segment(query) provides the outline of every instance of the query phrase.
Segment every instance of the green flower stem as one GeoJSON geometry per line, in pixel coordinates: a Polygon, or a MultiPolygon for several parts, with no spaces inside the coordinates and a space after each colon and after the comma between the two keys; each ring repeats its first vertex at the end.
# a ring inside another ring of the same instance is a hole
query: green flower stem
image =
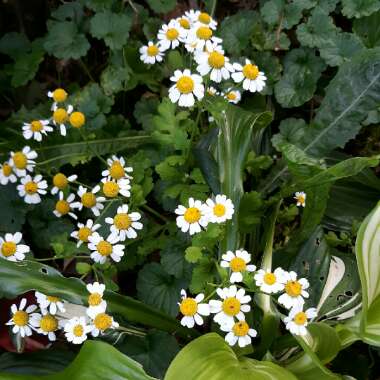
{"type": "Polygon", "coordinates": [[[213,18],[216,8],[217,4],[217,0],[213,0],[212,2],[211,11],[210,9],[210,14],[213,18]]]}
{"type": "Polygon", "coordinates": [[[91,145],[90,145],[87,137],[83,131],[82,132],[82,128],[78,128],[79,132],[82,138],[86,143],[87,148],[93,152],[96,157],[97,157],[108,167],[107,161],[99,155],[96,151],[92,149],[91,145]]]}
{"type": "Polygon", "coordinates": [[[108,203],[97,218],[94,223],[95,225],[98,221],[105,213],[116,200],[114,199],[112,199],[112,200],[108,202],[108,203]]]}
{"type": "Polygon", "coordinates": [[[141,337],[145,337],[146,335],[147,334],[143,331],[137,329],[124,327],[123,326],[119,326],[116,330],[121,331],[126,334],[131,335],[133,335],[141,337]]]}
{"type": "Polygon", "coordinates": [[[145,204],[140,207],[145,210],[153,215],[154,215],[159,219],[166,223],[168,222],[168,219],[156,211],[152,208],[145,204]]]}

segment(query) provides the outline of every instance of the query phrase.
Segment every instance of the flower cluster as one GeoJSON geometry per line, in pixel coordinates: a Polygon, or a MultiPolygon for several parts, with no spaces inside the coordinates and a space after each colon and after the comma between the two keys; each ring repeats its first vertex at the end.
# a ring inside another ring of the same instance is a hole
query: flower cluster
{"type": "Polygon", "coordinates": [[[232,285],[223,288],[219,287],[210,296],[216,293],[220,299],[210,299],[208,303],[204,302],[204,294],[199,294],[194,298],[188,297],[185,290],[181,291],[182,300],[179,304],[179,309],[183,316],[181,320],[182,325],[192,328],[195,324],[203,325],[203,316],[214,314],[213,319],[219,326],[222,332],[227,332],[225,339],[231,346],[237,343],[241,348],[251,343],[251,338],[257,336],[257,331],[247,323],[245,316],[251,309],[250,303],[252,299],[250,295],[246,295],[246,288],[234,284],[243,282],[243,276],[252,274],[257,289],[251,291],[258,291],[276,297],[275,302],[281,307],[288,310],[288,315],[283,319],[287,329],[294,335],[306,335],[308,322],[317,316],[316,308],[310,308],[304,311],[305,298],[309,297],[308,289],[310,283],[304,278],[299,278],[294,271],[288,272],[279,267],[273,271],[261,269],[257,270],[256,265],[250,264],[251,256],[247,251],[240,249],[235,252],[229,251],[222,256],[221,267],[229,270],[229,281],[232,285]]]}
{"type": "Polygon", "coordinates": [[[266,76],[258,67],[248,59],[243,60],[242,63],[232,62],[225,54],[222,44],[223,40],[215,35],[218,23],[208,14],[200,11],[190,10],[179,18],[170,20],[167,24],[162,25],[157,36],[158,42],[149,41],[147,45],[140,48],[140,59],[145,63],[150,65],[163,61],[166,51],[182,46],[191,54],[191,60],[193,67],[175,71],[170,79],[174,84],[169,90],[169,97],[172,102],[184,107],[192,107],[196,99],[200,100],[204,97],[205,91],[210,95],[221,95],[232,103],[239,103],[241,96],[241,89],[252,92],[260,92],[265,86],[266,76]],[[219,91],[211,86],[207,87],[209,80],[224,87],[219,91]],[[193,70],[198,71],[196,75],[193,70]]]}

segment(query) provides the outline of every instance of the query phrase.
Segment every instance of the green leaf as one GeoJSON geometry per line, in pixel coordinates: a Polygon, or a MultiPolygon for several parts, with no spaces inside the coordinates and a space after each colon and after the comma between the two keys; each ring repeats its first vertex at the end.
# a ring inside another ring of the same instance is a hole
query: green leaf
{"type": "Polygon", "coordinates": [[[200,247],[196,247],[192,246],[185,249],[185,259],[190,263],[195,263],[199,261],[202,257],[202,250],[200,247]]]}
{"type": "Polygon", "coordinates": [[[50,21],[48,24],[48,33],[45,40],[44,47],[48,53],[60,59],[78,59],[86,55],[90,47],[90,45],[85,35],[79,31],[77,25],[72,21],[61,21],[63,22],[50,21]]]}
{"type": "Polygon", "coordinates": [[[147,0],[147,2],[151,8],[151,9],[157,13],[165,13],[169,12],[175,8],[177,1],[175,0],[147,0]]]}
{"type": "Polygon", "coordinates": [[[375,0],[342,0],[342,14],[349,18],[356,17],[354,18],[359,18],[364,16],[368,16],[380,9],[380,5],[379,1],[375,0]]]}
{"type": "Polygon", "coordinates": [[[233,350],[224,340],[224,339],[215,333],[209,333],[193,341],[183,348],[170,365],[164,380],[177,380],[181,378],[188,380],[217,380],[221,379],[228,380],[238,379],[255,380],[265,380],[269,379],[284,380],[296,380],[296,377],[283,368],[273,363],[264,361],[259,361],[242,357],[238,358],[233,350]]]}
{"type": "Polygon", "coordinates": [[[136,286],[137,290],[138,298],[147,304],[165,312],[171,316],[176,316],[178,313],[178,302],[180,298],[180,291],[187,288],[188,282],[186,279],[178,279],[166,272],[160,264],[156,263],[150,263],[145,265],[143,269],[139,272],[136,286]]]}
{"type": "Polygon", "coordinates": [[[106,9],[110,9],[115,4],[115,0],[79,0],[85,4],[85,6],[94,11],[98,12],[102,11],[106,9]]]}
{"type": "Polygon", "coordinates": [[[129,68],[125,67],[116,67],[112,65],[108,65],[106,69],[102,73],[100,79],[100,83],[106,95],[113,95],[123,90],[125,83],[129,80],[131,72],[129,68]]]}
{"type": "Polygon", "coordinates": [[[65,3],[61,5],[51,13],[52,18],[53,18],[59,21],[73,21],[78,24],[82,21],[83,16],[84,12],[83,11],[83,5],[78,2],[72,2],[70,3],[65,3]]]}
{"type": "Polygon", "coordinates": [[[208,282],[213,283],[216,275],[216,270],[214,261],[207,258],[202,258],[196,265],[193,270],[191,282],[189,288],[192,293],[195,294],[202,292],[206,287],[208,282]]]}
{"type": "Polygon", "coordinates": [[[154,127],[153,122],[153,117],[157,112],[157,108],[159,104],[159,100],[155,97],[151,97],[145,98],[145,97],[136,102],[133,114],[139,124],[141,124],[143,129],[148,132],[152,131],[154,127]]]}
{"type": "Polygon", "coordinates": [[[265,210],[262,197],[260,193],[253,191],[252,192],[244,194],[241,200],[240,205],[239,215],[238,217],[239,229],[243,232],[247,233],[251,232],[252,228],[256,225],[260,224],[262,218],[265,210]]]}
{"type": "Polygon", "coordinates": [[[312,49],[300,48],[291,50],[285,57],[283,62],[284,68],[284,73],[282,78],[275,86],[275,92],[276,100],[284,107],[295,107],[303,104],[312,98],[316,89],[317,82],[322,72],[326,66],[321,58],[317,57],[312,49]]]}
{"type": "Polygon", "coordinates": [[[3,35],[0,40],[0,53],[4,54],[9,56],[15,60],[30,50],[30,42],[25,34],[14,32],[10,32],[3,35]]]}
{"type": "Polygon", "coordinates": [[[121,353],[109,344],[99,341],[86,341],[83,345],[79,354],[70,365],[61,372],[44,376],[23,375],[0,373],[1,380],[38,380],[42,379],[51,380],[65,380],[71,378],[81,380],[91,379],[96,380],[126,379],[135,380],[153,380],[155,379],[147,375],[139,364],[121,353]]]}
{"type": "Polygon", "coordinates": [[[187,245],[186,241],[182,238],[181,240],[181,235],[177,236],[172,239],[166,239],[166,243],[160,254],[161,258],[161,264],[165,271],[169,274],[174,276],[179,279],[188,277],[191,270],[191,266],[187,263],[184,256],[187,245]]]}
{"type": "Polygon", "coordinates": [[[367,17],[363,17],[354,21],[353,26],[354,33],[359,36],[367,48],[372,48],[380,46],[380,11],[378,11],[367,17]]]}
{"type": "Polygon", "coordinates": [[[132,14],[127,15],[122,13],[114,13],[110,11],[106,10],[102,12],[96,13],[93,17],[90,22],[90,32],[92,36],[98,39],[103,39],[106,45],[112,50],[121,49],[127,42],[132,24],[132,14]]]}

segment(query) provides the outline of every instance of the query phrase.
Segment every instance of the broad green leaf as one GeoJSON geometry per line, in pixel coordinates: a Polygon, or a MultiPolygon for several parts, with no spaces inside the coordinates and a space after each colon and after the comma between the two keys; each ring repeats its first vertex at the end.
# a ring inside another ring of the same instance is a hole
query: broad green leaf
{"type": "Polygon", "coordinates": [[[78,24],[81,22],[84,14],[83,9],[83,5],[78,2],[71,2],[69,3],[65,3],[61,5],[51,13],[51,17],[59,21],[73,21],[78,24]]]}
{"type": "Polygon", "coordinates": [[[115,4],[115,0],[80,0],[85,6],[94,11],[99,12],[108,9],[113,8],[111,7],[115,4]]]}
{"type": "Polygon", "coordinates": [[[191,282],[189,286],[190,291],[195,294],[202,292],[204,292],[204,290],[207,286],[207,283],[213,283],[214,280],[217,274],[215,265],[214,261],[207,258],[202,258],[194,267],[192,274],[191,282]]]}
{"type": "Polygon", "coordinates": [[[77,25],[72,21],[64,21],[60,22],[52,21],[48,23],[48,33],[44,45],[45,50],[50,54],[60,59],[78,59],[85,56],[90,47],[90,45],[85,35],[79,31],[77,25]]]}
{"type": "Polygon", "coordinates": [[[151,97],[143,98],[135,103],[135,107],[134,110],[133,115],[136,119],[142,126],[145,131],[150,132],[154,129],[153,121],[153,117],[157,112],[157,108],[159,104],[159,100],[155,97],[151,97]]]}
{"type": "Polygon", "coordinates": [[[354,18],[359,18],[364,16],[368,16],[380,9],[380,5],[379,1],[375,0],[342,0],[342,6],[343,4],[342,11],[343,15],[349,18],[356,17],[354,18]]]}
{"type": "Polygon", "coordinates": [[[23,55],[30,50],[30,42],[25,34],[14,32],[10,32],[3,35],[0,40],[0,53],[4,54],[9,56],[15,60],[19,57],[23,55]]]}
{"type": "Polygon", "coordinates": [[[281,76],[282,67],[278,58],[269,52],[265,51],[266,52],[256,52],[254,56],[254,61],[260,69],[260,71],[264,71],[267,78],[266,85],[261,94],[267,94],[272,95],[274,85],[278,82],[281,76]]]}
{"type": "MultiPolygon", "coordinates": [[[[45,294],[54,294],[70,302],[80,304],[87,304],[88,293],[84,283],[78,279],[74,278],[65,278],[56,270],[48,266],[32,261],[24,261],[19,263],[15,263],[2,259],[0,268],[1,290],[2,294],[12,298],[31,290],[36,290],[45,294]]],[[[193,335],[195,333],[187,329],[181,328],[179,322],[171,318],[165,314],[142,303],[131,298],[107,290],[105,297],[110,312],[121,315],[129,321],[171,332],[175,331],[179,334],[184,336],[193,335]]]]}
{"type": "Polygon", "coordinates": [[[130,30],[132,25],[132,14],[114,13],[105,9],[105,11],[98,13],[94,15],[90,22],[90,31],[92,36],[98,39],[103,39],[105,43],[111,50],[115,50],[120,49],[125,45],[128,39],[130,30]]]}
{"type": "Polygon", "coordinates": [[[239,212],[238,216],[238,220],[239,226],[240,231],[247,233],[251,232],[253,226],[260,224],[261,219],[264,215],[265,208],[264,206],[262,197],[260,193],[253,191],[249,193],[245,193],[241,199],[239,212]]]}
{"type": "Polygon", "coordinates": [[[0,373],[0,378],[3,380],[65,380],[69,379],[84,380],[90,379],[95,380],[119,380],[123,379],[136,380],[155,380],[146,374],[140,365],[133,360],[121,353],[109,344],[99,341],[86,341],[83,345],[78,355],[70,365],[61,372],[50,374],[45,376],[37,375],[39,376],[21,374],[23,375],[0,373]]]}
{"type": "Polygon", "coordinates": [[[164,380],[177,380],[182,378],[188,380],[233,380],[237,379],[254,380],[296,380],[296,377],[283,368],[273,363],[265,361],[259,361],[243,357],[238,358],[233,350],[224,340],[224,339],[215,333],[209,333],[198,338],[185,346],[175,358],[171,364],[165,376],[164,380]]]}
{"type": "Polygon", "coordinates": [[[125,67],[116,67],[110,64],[102,73],[100,79],[100,83],[106,95],[113,95],[123,90],[125,83],[129,80],[131,72],[129,68],[125,67]]]}
{"type": "Polygon", "coordinates": [[[157,13],[165,13],[169,12],[175,8],[177,2],[175,1],[177,0],[147,0],[147,2],[152,9],[154,11],[157,13]]]}
{"type": "Polygon", "coordinates": [[[353,26],[354,33],[359,36],[367,48],[374,48],[380,46],[380,11],[378,11],[367,17],[363,17],[354,21],[353,26]]]}
{"type": "Polygon", "coordinates": [[[275,85],[275,92],[276,100],[284,107],[294,107],[299,106],[312,98],[316,89],[317,82],[322,72],[326,67],[322,59],[316,56],[313,50],[304,48],[292,49],[285,57],[283,62],[284,68],[283,78],[275,85]]]}

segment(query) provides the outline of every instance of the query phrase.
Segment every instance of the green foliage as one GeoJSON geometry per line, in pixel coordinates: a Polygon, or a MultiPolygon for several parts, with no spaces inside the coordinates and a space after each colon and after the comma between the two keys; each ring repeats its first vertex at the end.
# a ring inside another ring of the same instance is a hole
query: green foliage
{"type": "Polygon", "coordinates": [[[152,9],[154,11],[157,13],[166,13],[172,10],[176,5],[176,0],[147,0],[147,1],[149,5],[152,9]]]}
{"type": "Polygon", "coordinates": [[[353,24],[353,29],[356,35],[360,37],[366,47],[371,48],[376,47],[380,45],[380,22],[379,24],[380,16],[380,11],[378,11],[367,17],[360,18],[355,20],[353,24]]]}
{"type": "Polygon", "coordinates": [[[342,4],[343,6],[342,10],[342,14],[350,18],[354,17],[357,18],[365,16],[368,16],[374,12],[380,9],[380,5],[378,1],[374,0],[342,0],[342,4]]]}

